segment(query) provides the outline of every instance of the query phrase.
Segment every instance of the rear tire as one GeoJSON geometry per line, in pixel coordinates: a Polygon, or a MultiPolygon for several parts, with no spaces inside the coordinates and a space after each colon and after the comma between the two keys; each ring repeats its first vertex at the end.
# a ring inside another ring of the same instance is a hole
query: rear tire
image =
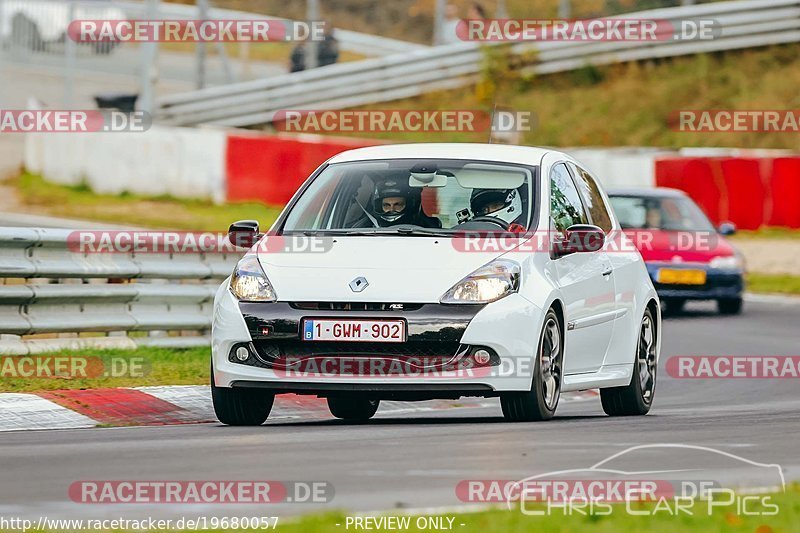
{"type": "Polygon", "coordinates": [[[648,308],[645,312],[639,332],[636,355],[630,384],[626,386],[602,389],[600,391],[602,407],[605,413],[610,416],[637,416],[646,415],[650,410],[654,396],[656,383],[657,364],[656,357],[658,342],[658,330],[652,311],[648,308]]]}
{"type": "Polygon", "coordinates": [[[273,406],[275,395],[266,391],[254,388],[228,388],[215,386],[212,368],[211,386],[212,400],[215,413],[219,421],[224,424],[234,426],[261,426],[267,419],[273,406]]]}
{"type": "Polygon", "coordinates": [[[332,415],[337,418],[350,421],[366,421],[373,417],[379,408],[380,400],[371,400],[366,398],[352,397],[329,397],[327,401],[329,409],[332,415]]]}
{"type": "Polygon", "coordinates": [[[743,300],[740,296],[739,298],[723,299],[718,300],[717,303],[719,313],[725,315],[737,315],[741,313],[743,306],[743,300]]]}
{"type": "Polygon", "coordinates": [[[558,318],[554,310],[550,309],[545,316],[543,329],[540,338],[533,375],[531,390],[527,392],[502,393],[500,397],[502,411],[506,421],[513,422],[543,421],[553,418],[559,401],[562,379],[563,345],[563,335],[558,318]]]}

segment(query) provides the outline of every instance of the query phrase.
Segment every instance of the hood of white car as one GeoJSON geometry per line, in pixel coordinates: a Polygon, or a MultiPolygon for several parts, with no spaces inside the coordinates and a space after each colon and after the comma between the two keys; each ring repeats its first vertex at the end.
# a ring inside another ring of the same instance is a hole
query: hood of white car
{"type": "Polygon", "coordinates": [[[478,268],[499,256],[500,252],[466,252],[457,250],[450,238],[385,236],[344,236],[328,240],[323,251],[268,251],[273,247],[262,241],[257,253],[262,266],[280,301],[339,301],[372,302],[435,303],[453,285],[478,268]],[[358,277],[365,277],[368,284],[360,293],[351,289],[350,284],[358,277]]]}

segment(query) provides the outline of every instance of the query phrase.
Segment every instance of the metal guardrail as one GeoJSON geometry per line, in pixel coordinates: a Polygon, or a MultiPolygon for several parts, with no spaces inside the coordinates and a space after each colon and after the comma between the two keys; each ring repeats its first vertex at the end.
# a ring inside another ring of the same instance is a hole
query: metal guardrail
{"type": "Polygon", "coordinates": [[[95,346],[135,347],[141,345],[155,345],[181,347],[208,345],[213,299],[219,283],[229,275],[240,255],[236,253],[178,254],[156,253],[84,253],[73,251],[69,244],[72,230],[0,227],[0,354],[24,354],[70,347],[79,348],[95,346]],[[59,334],[57,338],[41,338],[41,334],[59,334]],[[85,336],[86,333],[103,333],[108,336],[85,336]],[[131,332],[145,332],[138,335],[127,335],[131,332]]]}
{"type": "MultiPolygon", "coordinates": [[[[497,43],[478,44],[465,42],[379,58],[328,66],[308,71],[167,96],[157,101],[156,116],[162,123],[176,125],[210,124],[239,127],[271,123],[277,111],[288,109],[337,109],[372,104],[416,96],[430,91],[456,88],[474,83],[479,74],[484,56],[482,46],[504,46],[497,43]]],[[[536,61],[526,71],[544,74],[568,71],[586,66],[669,57],[795,42],[800,41],[800,0],[737,0],[725,2],[651,10],[626,14],[622,18],[670,20],[674,21],[712,19],[721,27],[721,34],[712,40],[639,42],[628,41],[515,43],[509,46],[513,53],[536,53],[536,61]]]]}

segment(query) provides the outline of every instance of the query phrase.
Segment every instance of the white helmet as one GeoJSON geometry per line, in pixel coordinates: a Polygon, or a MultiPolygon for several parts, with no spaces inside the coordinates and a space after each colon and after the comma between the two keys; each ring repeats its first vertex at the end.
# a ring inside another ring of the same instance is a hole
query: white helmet
{"type": "Polygon", "coordinates": [[[472,212],[475,217],[486,216],[490,216],[504,220],[508,225],[518,219],[523,212],[521,199],[516,189],[474,189],[471,194],[470,201],[470,205],[472,212]]]}

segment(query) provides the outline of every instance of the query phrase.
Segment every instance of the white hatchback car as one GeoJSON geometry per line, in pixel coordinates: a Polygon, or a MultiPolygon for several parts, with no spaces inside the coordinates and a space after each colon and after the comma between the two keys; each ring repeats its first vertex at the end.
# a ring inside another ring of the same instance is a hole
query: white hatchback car
{"type": "Polygon", "coordinates": [[[251,248],[216,294],[213,319],[212,396],[218,420],[231,425],[261,425],[268,417],[276,394],[291,393],[324,396],[334,417],[363,421],[375,414],[381,399],[407,400],[454,399],[464,396],[499,397],[504,415],[510,422],[552,419],[562,392],[599,388],[604,411],[610,415],[644,415],[652,407],[660,345],[661,319],[659,301],[639,252],[626,239],[597,180],[569,155],[552,150],[518,146],[471,144],[382,145],[348,151],[329,159],[299,189],[266,236],[259,234],[256,221],[240,221],[230,226],[230,240],[251,248]]]}

